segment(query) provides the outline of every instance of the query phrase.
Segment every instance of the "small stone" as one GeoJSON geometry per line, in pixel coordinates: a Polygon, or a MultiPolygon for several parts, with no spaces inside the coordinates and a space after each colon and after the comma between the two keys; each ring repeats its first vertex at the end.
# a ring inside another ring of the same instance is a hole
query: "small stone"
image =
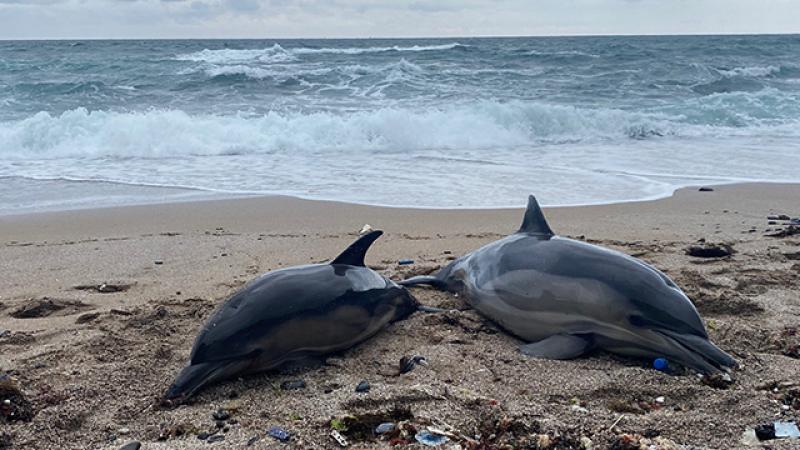
{"type": "Polygon", "coordinates": [[[690,256],[704,258],[716,258],[729,256],[734,253],[732,246],[725,244],[712,244],[704,243],[704,245],[699,245],[691,246],[686,249],[686,254],[690,256]]]}
{"type": "Polygon", "coordinates": [[[130,434],[130,429],[128,428],[121,428],[118,430],[118,434],[123,436],[126,435],[130,434]]]}
{"type": "Polygon", "coordinates": [[[660,396],[655,398],[655,402],[659,404],[664,404],[665,402],[665,398],[664,396],[660,396]]]}
{"type": "Polygon", "coordinates": [[[417,355],[413,356],[414,357],[403,356],[400,361],[399,366],[399,373],[402,374],[406,373],[410,371],[418,364],[423,365],[427,365],[427,361],[425,357],[417,355]]]}
{"type": "Polygon", "coordinates": [[[584,450],[592,450],[593,448],[593,443],[591,439],[583,435],[580,439],[581,449],[584,450]]]}
{"type": "Polygon", "coordinates": [[[137,441],[132,441],[122,446],[119,450],[139,450],[141,446],[141,443],[137,441]]]}
{"type": "Polygon", "coordinates": [[[369,391],[371,387],[370,384],[367,380],[363,380],[355,387],[355,392],[362,393],[370,392],[369,391]]]}
{"type": "Polygon", "coordinates": [[[251,446],[261,439],[260,438],[259,436],[253,436],[248,440],[246,445],[249,446],[251,446]]]}
{"type": "Polygon", "coordinates": [[[714,191],[714,189],[710,187],[706,187],[704,186],[699,188],[699,192],[710,192],[714,191]]]}
{"type": "Polygon", "coordinates": [[[414,260],[412,259],[400,259],[398,262],[399,265],[409,265],[414,264],[414,260]]]}
{"type": "Polygon", "coordinates": [[[210,434],[206,432],[202,432],[198,434],[197,437],[200,440],[206,440],[209,438],[210,434]]]}
{"type": "Polygon", "coordinates": [[[161,260],[155,260],[154,263],[156,265],[163,265],[164,262],[161,260]]]}
{"type": "Polygon", "coordinates": [[[760,425],[755,428],[755,433],[757,438],[762,441],[767,440],[771,440],[775,438],[775,429],[774,424],[770,423],[771,424],[760,425]]]}
{"type": "Polygon", "coordinates": [[[306,384],[304,380],[288,380],[290,381],[285,381],[281,383],[280,388],[283,390],[296,390],[305,388],[306,384]]]}
{"type": "Polygon", "coordinates": [[[224,421],[230,418],[230,413],[226,410],[221,408],[216,411],[212,413],[212,416],[215,420],[220,421],[224,421]]]}
{"type": "Polygon", "coordinates": [[[214,443],[218,442],[223,441],[225,440],[225,436],[221,435],[213,435],[209,437],[207,441],[209,443],[214,443]]]}

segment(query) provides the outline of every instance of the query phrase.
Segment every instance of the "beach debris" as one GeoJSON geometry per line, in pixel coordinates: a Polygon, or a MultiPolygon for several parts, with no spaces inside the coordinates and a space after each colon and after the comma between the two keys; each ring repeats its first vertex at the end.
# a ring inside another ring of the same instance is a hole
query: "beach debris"
{"type": "Polygon", "coordinates": [[[414,264],[415,261],[412,259],[400,259],[398,262],[399,265],[409,265],[414,264]]]}
{"type": "Polygon", "coordinates": [[[404,356],[400,359],[399,366],[399,373],[404,374],[409,372],[414,369],[415,365],[420,365],[424,366],[428,365],[427,359],[423,356],[417,355],[412,356],[404,356]]]}
{"type": "Polygon", "coordinates": [[[286,430],[280,427],[275,426],[271,428],[266,432],[269,436],[282,442],[286,442],[290,440],[291,434],[286,430]]]}
{"type": "Polygon", "coordinates": [[[79,285],[73,286],[73,289],[78,290],[89,290],[94,291],[100,293],[110,293],[123,292],[128,290],[132,286],[129,284],[122,284],[102,283],[100,284],[93,284],[79,285]]]}
{"type": "Polygon", "coordinates": [[[800,234],[800,225],[796,225],[792,224],[785,228],[779,230],[779,231],[772,233],[764,235],[770,237],[774,237],[779,238],[788,237],[800,234]]]}
{"type": "Polygon", "coordinates": [[[3,378],[0,382],[0,423],[9,423],[18,421],[29,422],[32,420],[35,414],[31,403],[15,383],[9,378],[3,378]]]}
{"type": "Polygon", "coordinates": [[[220,408],[212,413],[212,416],[214,420],[219,421],[223,421],[227,420],[231,417],[230,413],[226,410],[222,408],[220,408]]]}
{"type": "Polygon", "coordinates": [[[164,261],[162,260],[155,260],[154,263],[156,265],[163,265],[164,261]]]}
{"type": "Polygon", "coordinates": [[[290,380],[282,382],[280,386],[281,390],[297,390],[302,389],[306,387],[305,381],[301,379],[302,380],[290,380]]]}
{"type": "Polygon", "coordinates": [[[767,218],[769,220],[774,220],[787,221],[791,220],[790,216],[789,216],[785,214],[779,214],[775,215],[768,215],[767,218]]]}
{"type": "Polygon", "coordinates": [[[710,192],[714,191],[714,189],[710,187],[703,186],[698,189],[699,192],[710,192]]]}
{"type": "Polygon", "coordinates": [[[722,374],[711,374],[702,376],[702,383],[708,386],[712,387],[716,389],[727,389],[735,382],[727,372],[722,374]]]}
{"type": "Polygon", "coordinates": [[[119,435],[123,435],[123,436],[131,434],[130,433],[130,429],[126,427],[122,427],[124,428],[120,428],[117,432],[119,435]]]}
{"type": "Polygon", "coordinates": [[[800,438],[800,429],[795,422],[783,421],[775,421],[774,424],[775,436],[777,439],[786,438],[796,439],[800,438]]]}
{"type": "Polygon", "coordinates": [[[76,318],[76,324],[82,324],[94,321],[96,319],[100,316],[100,313],[95,312],[93,313],[88,313],[81,315],[76,318]]]}
{"type": "Polygon", "coordinates": [[[729,256],[734,253],[733,246],[726,244],[712,244],[703,242],[698,245],[689,246],[686,250],[686,254],[690,256],[704,258],[717,258],[729,256]]]}
{"type": "Polygon", "coordinates": [[[211,434],[207,432],[201,432],[197,435],[197,439],[205,441],[206,440],[210,437],[211,434]]]}
{"type": "Polygon", "coordinates": [[[653,362],[653,368],[661,372],[669,373],[670,369],[668,361],[664,358],[656,358],[653,362]]]}
{"type": "Polygon", "coordinates": [[[438,446],[446,443],[450,440],[448,437],[440,434],[436,434],[429,431],[421,431],[415,434],[415,440],[420,443],[427,446],[438,446]]]}
{"type": "Polygon", "coordinates": [[[349,443],[343,435],[338,431],[334,429],[330,431],[329,435],[342,447],[346,447],[350,444],[349,443]]]}
{"type": "Polygon", "coordinates": [[[42,299],[32,300],[9,314],[11,317],[19,319],[37,318],[46,317],[63,310],[70,313],[78,312],[87,308],[89,306],[79,301],[56,299],[52,299],[48,297],[43,297],[42,299]]]}
{"type": "Polygon", "coordinates": [[[223,441],[225,440],[225,436],[223,435],[216,434],[209,436],[209,437],[206,442],[210,443],[214,443],[223,441]]]}
{"type": "Polygon", "coordinates": [[[139,450],[142,444],[138,441],[132,441],[122,446],[119,450],[139,450]]]}
{"type": "Polygon", "coordinates": [[[372,231],[373,231],[373,227],[369,224],[365,224],[361,229],[359,232],[359,235],[363,235],[372,231]]]}
{"type": "Polygon", "coordinates": [[[375,429],[375,434],[377,435],[381,435],[393,432],[396,428],[397,428],[395,423],[391,422],[386,422],[379,424],[375,429]]]}
{"type": "Polygon", "coordinates": [[[251,446],[260,440],[260,436],[257,435],[252,437],[247,441],[246,446],[251,446]]]}
{"type": "Polygon", "coordinates": [[[370,384],[367,380],[363,380],[355,387],[355,392],[362,393],[370,392],[369,391],[371,387],[370,384]]]}

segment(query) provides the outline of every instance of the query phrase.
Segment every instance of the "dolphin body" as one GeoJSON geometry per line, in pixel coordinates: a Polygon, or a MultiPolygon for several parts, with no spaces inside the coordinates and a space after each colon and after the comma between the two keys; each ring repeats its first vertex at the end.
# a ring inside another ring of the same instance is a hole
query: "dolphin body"
{"type": "Polygon", "coordinates": [[[163,403],[168,406],[182,403],[206,385],[243,374],[270,370],[287,364],[317,359],[325,355],[345,350],[368,339],[390,323],[405,318],[421,307],[405,288],[364,266],[365,252],[383,232],[374,231],[361,237],[329,264],[304,265],[268,272],[250,283],[227,299],[208,320],[195,341],[188,364],[179,374],[164,396],[163,403]]]}
{"type": "Polygon", "coordinates": [[[572,359],[597,348],[627,356],[654,358],[663,357],[705,374],[720,373],[736,366],[736,361],[709,341],[704,325],[691,301],[665,274],[640,260],[616,251],[555,235],[549,226],[535,198],[530,196],[522,227],[516,233],[486,245],[454,261],[434,275],[413,277],[399,284],[409,286],[424,284],[462,295],[471,306],[512,334],[530,343],[519,348],[526,355],[548,359],[572,359]]]}

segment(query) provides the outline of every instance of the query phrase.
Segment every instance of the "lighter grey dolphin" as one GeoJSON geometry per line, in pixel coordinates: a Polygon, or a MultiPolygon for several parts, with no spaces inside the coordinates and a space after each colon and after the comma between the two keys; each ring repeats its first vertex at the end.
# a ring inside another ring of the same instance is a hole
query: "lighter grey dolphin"
{"type": "Polygon", "coordinates": [[[462,295],[471,306],[509,332],[530,343],[521,347],[522,352],[531,356],[552,359],[572,359],[597,348],[627,356],[654,358],[663,357],[703,373],[716,373],[736,366],[735,360],[711,343],[699,314],[687,296],[663,273],[640,260],[616,251],[583,242],[556,236],[550,228],[535,198],[531,195],[522,226],[516,233],[486,245],[454,261],[433,276],[414,277],[399,283],[408,286],[427,284],[462,295]]]}

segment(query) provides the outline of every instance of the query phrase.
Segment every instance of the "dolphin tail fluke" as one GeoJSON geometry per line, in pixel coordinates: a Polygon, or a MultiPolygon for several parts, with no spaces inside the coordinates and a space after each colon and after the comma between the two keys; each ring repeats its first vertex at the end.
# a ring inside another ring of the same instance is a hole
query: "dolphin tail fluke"
{"type": "Polygon", "coordinates": [[[441,290],[446,290],[447,286],[444,281],[434,276],[417,276],[401,281],[397,284],[408,287],[412,286],[423,285],[429,285],[441,290]]]}
{"type": "Polygon", "coordinates": [[[163,397],[162,402],[163,406],[175,406],[183,403],[201,389],[210,383],[223,378],[228,369],[238,364],[240,361],[222,361],[218,362],[214,362],[193,364],[186,367],[181,371],[163,397]]]}

